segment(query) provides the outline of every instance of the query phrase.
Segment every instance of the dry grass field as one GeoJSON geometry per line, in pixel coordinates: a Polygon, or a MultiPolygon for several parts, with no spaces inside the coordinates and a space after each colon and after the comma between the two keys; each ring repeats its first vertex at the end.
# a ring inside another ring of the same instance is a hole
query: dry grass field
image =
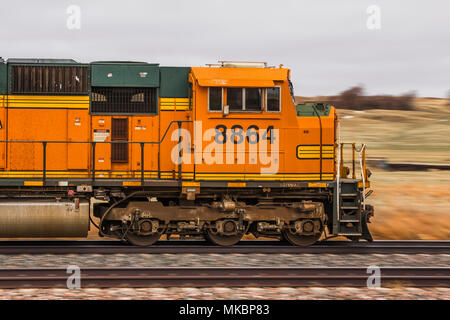
{"type": "Polygon", "coordinates": [[[375,206],[375,215],[370,226],[371,231],[376,239],[417,239],[430,240],[439,239],[450,240],[450,173],[444,171],[426,172],[385,172],[375,170],[372,178],[373,194],[368,201],[375,206]]]}
{"type": "MultiPolygon", "coordinates": [[[[386,110],[378,110],[358,111],[341,109],[338,111],[341,119],[341,135],[342,141],[366,142],[368,157],[383,157],[390,161],[409,162],[450,163],[450,107],[447,99],[423,98],[415,98],[414,103],[414,111],[386,110]]],[[[374,191],[368,202],[375,204],[375,216],[370,226],[375,239],[450,239],[450,171],[432,171],[394,172],[386,171],[376,168],[371,168],[372,174],[371,181],[374,191]]],[[[320,98],[302,98],[306,100],[320,100],[320,98]]]]}
{"type": "MultiPolygon", "coordinates": [[[[346,110],[340,110],[340,115],[342,119],[341,131],[342,139],[348,141],[353,139],[367,144],[369,157],[384,157],[392,161],[444,163],[450,163],[450,108],[446,99],[415,98],[415,111],[403,111],[373,110],[362,112],[346,110]]],[[[450,171],[392,172],[372,168],[372,184],[375,192],[370,200],[375,206],[375,216],[370,226],[375,239],[450,239],[450,171]]]]}

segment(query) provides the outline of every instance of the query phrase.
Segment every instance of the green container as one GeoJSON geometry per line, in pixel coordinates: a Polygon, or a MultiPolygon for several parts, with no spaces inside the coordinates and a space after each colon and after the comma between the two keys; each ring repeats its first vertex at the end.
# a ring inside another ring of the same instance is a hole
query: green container
{"type": "Polygon", "coordinates": [[[169,98],[188,98],[189,83],[188,80],[190,69],[189,67],[160,67],[160,76],[161,80],[160,87],[160,97],[169,98]]]}
{"type": "Polygon", "coordinates": [[[159,68],[158,64],[139,63],[127,62],[95,62],[91,64],[91,85],[94,87],[159,87],[159,68]]]}

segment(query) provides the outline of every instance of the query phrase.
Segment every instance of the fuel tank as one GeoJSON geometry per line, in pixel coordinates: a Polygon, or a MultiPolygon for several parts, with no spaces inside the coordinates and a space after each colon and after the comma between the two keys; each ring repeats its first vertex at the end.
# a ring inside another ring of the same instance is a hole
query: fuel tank
{"type": "Polygon", "coordinates": [[[0,201],[0,238],[39,237],[86,237],[89,229],[89,202],[76,199],[73,201],[44,201],[30,200],[0,201]]]}

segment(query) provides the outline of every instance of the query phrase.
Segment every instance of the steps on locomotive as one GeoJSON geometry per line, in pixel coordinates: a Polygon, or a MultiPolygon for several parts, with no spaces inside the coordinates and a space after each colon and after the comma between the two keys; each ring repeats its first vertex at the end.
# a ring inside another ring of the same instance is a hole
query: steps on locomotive
{"type": "Polygon", "coordinates": [[[339,227],[338,234],[348,236],[358,236],[362,234],[361,217],[362,219],[362,210],[361,195],[358,189],[358,181],[342,181],[341,184],[339,198],[339,212],[338,219],[339,227]]]}

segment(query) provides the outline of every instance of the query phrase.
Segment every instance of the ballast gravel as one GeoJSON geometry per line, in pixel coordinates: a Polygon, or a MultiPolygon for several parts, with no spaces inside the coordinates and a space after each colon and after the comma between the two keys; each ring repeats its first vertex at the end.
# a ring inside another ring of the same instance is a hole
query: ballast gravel
{"type": "Polygon", "coordinates": [[[338,299],[377,300],[410,299],[414,300],[421,299],[450,299],[450,288],[415,288],[405,287],[372,289],[343,287],[335,288],[308,287],[304,288],[282,287],[272,287],[254,288],[250,287],[238,288],[226,288],[222,287],[200,288],[170,287],[168,288],[111,288],[105,289],[91,288],[70,290],[66,289],[36,289],[32,288],[22,289],[0,289],[0,299],[12,300],[21,299],[67,299],[103,300],[108,299],[114,300],[163,299],[169,300],[182,299],[192,299],[196,300],[207,299],[228,299],[233,300],[258,299],[303,300],[307,299],[334,300],[338,299]]]}
{"type": "MultiPolygon", "coordinates": [[[[335,254],[212,254],[67,254],[60,255],[50,254],[38,255],[24,254],[22,255],[0,255],[0,268],[65,268],[69,265],[76,265],[80,267],[188,267],[310,267],[372,266],[445,267],[450,266],[450,254],[418,254],[414,255],[400,254],[383,255],[379,254],[362,255],[354,254],[339,255],[335,254]]],[[[450,288],[417,288],[401,287],[372,289],[339,287],[340,288],[304,287],[300,288],[290,287],[271,287],[255,288],[251,287],[235,288],[214,287],[206,288],[169,287],[168,288],[84,288],[71,290],[58,288],[52,289],[31,288],[15,289],[0,289],[0,299],[149,299],[306,299],[450,299],[450,288]]]]}
{"type": "Polygon", "coordinates": [[[44,267],[53,268],[65,268],[69,265],[75,265],[81,267],[272,267],[276,266],[281,267],[357,267],[372,266],[387,267],[391,266],[404,267],[450,267],[450,254],[417,254],[413,255],[403,254],[391,254],[387,255],[381,254],[293,254],[80,254],[67,254],[57,255],[53,254],[33,255],[23,254],[21,255],[0,255],[0,268],[40,268],[44,267]]]}

